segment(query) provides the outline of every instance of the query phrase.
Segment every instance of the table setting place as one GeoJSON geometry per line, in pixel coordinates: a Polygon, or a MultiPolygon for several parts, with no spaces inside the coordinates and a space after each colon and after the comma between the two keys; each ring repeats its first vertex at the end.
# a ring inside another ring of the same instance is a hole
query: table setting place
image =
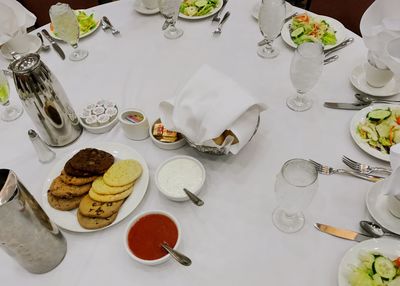
{"type": "Polygon", "coordinates": [[[67,3],[52,4],[48,11],[50,23],[27,32],[37,18],[15,0],[0,0],[0,119],[2,138],[0,178],[0,273],[8,284],[61,285],[96,283],[102,286],[109,283],[158,285],[162,279],[167,285],[244,285],[264,285],[266,278],[274,284],[328,285],[351,286],[400,286],[400,89],[400,2],[393,0],[375,1],[365,12],[360,21],[361,37],[347,29],[339,20],[302,9],[282,0],[263,0],[246,3],[230,0],[121,0],[85,9],[74,9],[67,3]],[[297,266],[287,276],[288,260],[297,266]]]}

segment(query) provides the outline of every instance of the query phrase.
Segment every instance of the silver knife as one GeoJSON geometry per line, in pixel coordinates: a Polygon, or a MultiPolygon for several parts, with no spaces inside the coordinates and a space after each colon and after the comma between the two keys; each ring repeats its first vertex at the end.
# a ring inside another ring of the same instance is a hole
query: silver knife
{"type": "Polygon", "coordinates": [[[352,42],[353,44],[354,38],[349,38],[347,39],[335,47],[331,48],[332,49],[324,50],[325,57],[326,56],[341,49],[342,49],[347,46],[351,44],[352,42]]]}
{"type": "Polygon", "coordinates": [[[318,223],[315,223],[314,226],[315,227],[322,232],[341,238],[360,242],[368,239],[372,239],[373,237],[353,231],[344,229],[337,228],[332,226],[318,223]]]}
{"type": "Polygon", "coordinates": [[[42,33],[51,44],[54,49],[64,61],[65,57],[65,55],[62,49],[61,48],[50,35],[47,31],[48,30],[42,29],[42,33]]]}
{"type": "Polygon", "coordinates": [[[354,110],[360,110],[368,106],[369,106],[369,104],[363,103],[343,103],[329,102],[325,102],[324,105],[326,107],[335,109],[354,110]]]}

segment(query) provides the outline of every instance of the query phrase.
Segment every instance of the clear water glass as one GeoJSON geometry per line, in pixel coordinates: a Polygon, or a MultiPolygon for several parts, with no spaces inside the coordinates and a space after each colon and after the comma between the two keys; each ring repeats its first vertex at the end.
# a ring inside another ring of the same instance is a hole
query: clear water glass
{"type": "Polygon", "coordinates": [[[160,12],[164,17],[166,19],[166,23],[164,25],[169,25],[164,30],[164,26],[163,26],[164,32],[164,36],[169,39],[176,39],[182,36],[183,34],[183,30],[175,27],[179,13],[180,3],[181,5],[182,0],[158,0],[160,11],[160,12]]]}
{"type": "Polygon", "coordinates": [[[272,44],[275,38],[279,35],[284,24],[286,12],[285,0],[263,0],[259,12],[258,21],[260,30],[265,40],[266,44],[258,49],[258,55],[263,58],[275,58],[279,53],[279,49],[273,48],[272,44]]]}
{"type": "Polygon", "coordinates": [[[49,12],[50,17],[52,23],[54,27],[54,30],[58,37],[69,44],[74,48],[73,52],[70,54],[69,59],[73,61],[78,61],[82,60],[88,56],[88,50],[78,49],[79,34],[80,32],[79,24],[76,16],[74,12],[67,3],[58,3],[51,6],[49,12]]]}
{"type": "Polygon", "coordinates": [[[314,165],[307,160],[301,159],[293,159],[284,163],[279,174],[277,176],[275,184],[275,192],[278,206],[274,211],[272,216],[274,225],[280,230],[284,232],[291,233],[299,231],[304,226],[305,218],[302,212],[311,202],[314,195],[318,188],[318,181],[317,183],[318,174],[314,165]]]}
{"type": "Polygon", "coordinates": [[[0,104],[4,106],[0,114],[0,116],[1,120],[6,121],[11,121],[15,120],[21,116],[23,112],[23,111],[22,107],[10,103],[9,98],[10,93],[9,84],[5,75],[3,71],[1,69],[0,72],[0,104]]]}
{"type": "Polygon", "coordinates": [[[307,42],[298,46],[291,61],[290,72],[290,78],[293,86],[296,90],[297,94],[292,96],[287,99],[287,106],[291,109],[298,112],[307,110],[311,108],[313,103],[311,99],[305,95],[309,91],[316,85],[322,72],[324,59],[323,48],[320,43],[307,42]]]}

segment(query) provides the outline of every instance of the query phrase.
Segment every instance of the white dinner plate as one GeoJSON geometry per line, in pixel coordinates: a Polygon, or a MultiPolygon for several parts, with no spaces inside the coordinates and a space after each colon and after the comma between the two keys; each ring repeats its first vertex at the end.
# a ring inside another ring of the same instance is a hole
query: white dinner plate
{"type": "Polygon", "coordinates": [[[373,219],[380,225],[388,230],[400,235],[400,219],[392,215],[389,210],[388,203],[388,196],[381,192],[384,182],[382,181],[376,183],[372,185],[371,189],[367,192],[365,200],[366,200],[366,205],[369,212],[373,219]]]}
{"type": "MultiPolygon", "coordinates": [[[[324,49],[330,49],[335,47],[341,43],[346,39],[346,30],[342,23],[330,17],[317,15],[313,15],[311,16],[320,20],[325,20],[336,33],[336,36],[337,40],[335,45],[326,45],[325,44],[324,49]]],[[[290,46],[297,49],[297,45],[292,41],[290,34],[290,29],[291,21],[289,21],[284,24],[282,29],[281,32],[282,39],[290,46]]]]}
{"type": "MultiPolygon", "coordinates": [[[[259,12],[261,4],[262,3],[255,3],[252,8],[251,14],[257,21],[258,19],[259,12]]],[[[286,13],[286,17],[290,17],[289,16],[294,14],[294,10],[292,5],[290,3],[286,2],[285,1],[286,13]]]]}
{"type": "Polygon", "coordinates": [[[338,274],[338,286],[350,286],[348,279],[349,276],[354,267],[358,267],[361,263],[359,257],[360,253],[367,252],[377,252],[391,259],[395,259],[400,256],[400,241],[398,240],[386,238],[381,238],[377,239],[372,239],[366,240],[357,244],[348,250],[343,257],[339,265],[338,274]]]}
{"type": "Polygon", "coordinates": [[[13,60],[13,56],[12,58],[11,53],[14,50],[17,54],[22,55],[30,53],[34,53],[38,52],[41,47],[41,42],[39,38],[37,36],[29,34],[25,34],[23,35],[19,35],[14,38],[11,39],[2,45],[0,50],[3,57],[4,57],[9,60],[13,60]]]}
{"type": "Polygon", "coordinates": [[[355,67],[352,71],[350,78],[350,80],[354,87],[364,93],[374,96],[379,97],[392,96],[400,93],[400,82],[396,80],[396,77],[394,77],[384,86],[380,88],[373,87],[368,84],[366,80],[366,76],[363,63],[355,67]]]}
{"type": "Polygon", "coordinates": [[[146,15],[151,15],[159,13],[160,11],[158,7],[154,9],[149,9],[144,6],[142,0],[136,0],[134,3],[134,9],[139,13],[146,15]]]}
{"type": "MultiPolygon", "coordinates": [[[[94,19],[96,22],[96,26],[87,32],[83,34],[80,34],[79,39],[86,37],[90,35],[96,31],[100,25],[100,21],[101,22],[96,16],[97,15],[93,12],[85,10],[79,9],[77,10],[74,11],[83,11],[87,14],[89,15],[93,13],[94,14],[94,18],[94,19]]],[[[53,38],[57,40],[61,40],[61,38],[60,38],[56,35],[52,29],[49,29],[49,33],[53,38]]]]}
{"type": "Polygon", "coordinates": [[[369,112],[375,109],[380,109],[378,108],[384,109],[389,107],[394,108],[400,108],[400,105],[382,104],[375,104],[368,106],[361,110],[356,113],[353,117],[350,123],[350,132],[353,139],[358,146],[364,151],[374,157],[382,160],[388,162],[390,162],[389,154],[385,154],[376,149],[372,147],[359,136],[357,132],[357,127],[359,123],[366,120],[366,117],[369,112]]]}
{"type": "Polygon", "coordinates": [[[148,186],[149,178],[149,172],[148,167],[144,159],[140,154],[130,147],[116,143],[107,143],[92,143],[81,146],[68,154],[54,165],[44,183],[42,193],[42,205],[45,211],[52,221],[62,228],[70,231],[79,232],[91,232],[101,230],[116,224],[125,218],[139,205],[145,194],[148,186]],[[142,174],[139,179],[135,182],[133,192],[125,201],[120,209],[115,221],[110,225],[100,229],[86,229],[80,226],[77,219],[77,210],[67,211],[60,211],[51,207],[48,202],[47,197],[47,192],[54,178],[56,178],[61,172],[66,162],[75,154],[80,150],[85,148],[96,148],[107,152],[113,155],[116,160],[127,159],[134,159],[140,162],[142,169],[142,174]]]}
{"type": "Polygon", "coordinates": [[[212,11],[212,12],[202,16],[188,16],[181,13],[179,13],[179,17],[184,19],[193,20],[198,20],[202,19],[207,18],[215,14],[221,9],[223,4],[223,0],[219,0],[218,5],[212,11]]]}

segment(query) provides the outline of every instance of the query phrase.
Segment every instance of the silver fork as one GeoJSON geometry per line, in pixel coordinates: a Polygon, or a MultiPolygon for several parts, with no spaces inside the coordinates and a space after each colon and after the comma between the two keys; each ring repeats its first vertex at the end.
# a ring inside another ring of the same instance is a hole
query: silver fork
{"type": "Polygon", "coordinates": [[[345,164],[352,169],[364,174],[370,174],[374,172],[381,172],[386,173],[390,175],[392,171],[390,167],[374,167],[367,164],[360,163],[353,160],[343,155],[342,160],[344,164],[345,164]]]}
{"type": "Polygon", "coordinates": [[[213,33],[216,34],[221,34],[222,30],[222,27],[225,22],[226,22],[230,15],[230,13],[228,10],[224,15],[217,28],[213,33]]]}
{"type": "Polygon", "coordinates": [[[217,22],[218,24],[220,20],[221,20],[219,16],[224,8],[228,1],[229,0],[223,0],[223,3],[220,9],[215,15],[212,19],[212,22],[217,22]]]}
{"type": "Polygon", "coordinates": [[[309,160],[316,168],[319,173],[325,175],[342,174],[346,174],[372,182],[377,182],[383,179],[382,177],[375,176],[364,174],[354,171],[342,169],[336,169],[329,166],[323,165],[310,159],[309,160]]]}
{"type": "Polygon", "coordinates": [[[103,30],[106,30],[105,26],[108,26],[111,30],[112,34],[115,36],[121,33],[120,32],[119,30],[118,30],[112,25],[110,20],[105,16],[103,16],[102,19],[102,26],[103,30]],[[103,25],[104,23],[104,27],[103,25]]]}

